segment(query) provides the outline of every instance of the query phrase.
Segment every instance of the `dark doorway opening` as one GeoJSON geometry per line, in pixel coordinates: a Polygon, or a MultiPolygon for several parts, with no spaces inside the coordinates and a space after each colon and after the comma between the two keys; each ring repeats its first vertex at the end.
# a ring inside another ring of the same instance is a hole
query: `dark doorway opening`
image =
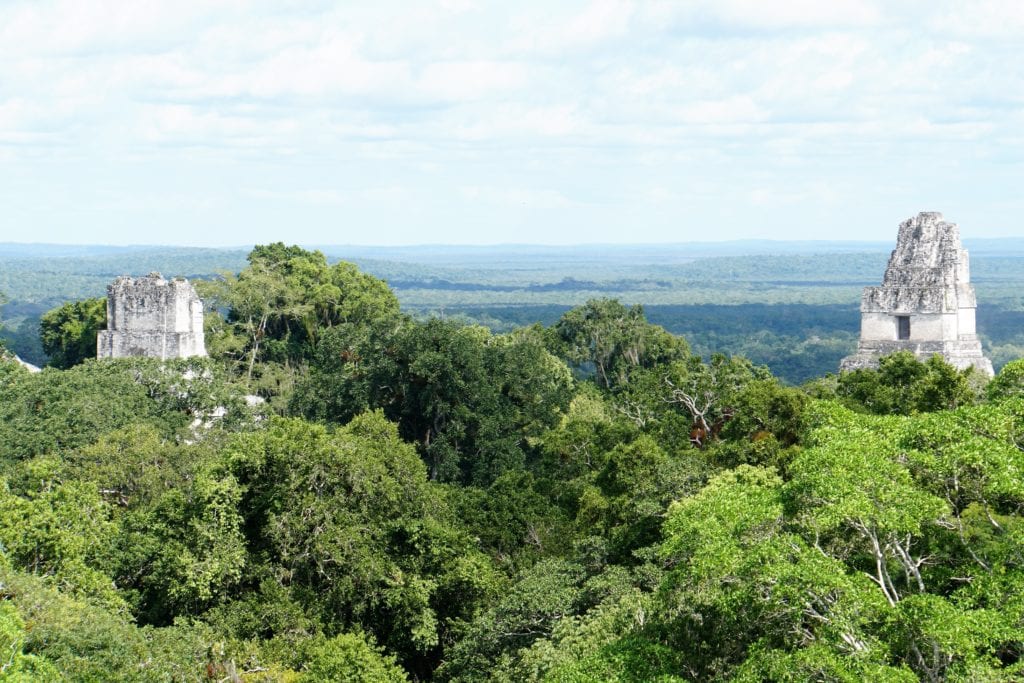
{"type": "Polygon", "coordinates": [[[897,324],[898,340],[908,340],[910,337],[910,316],[897,316],[897,324]]]}

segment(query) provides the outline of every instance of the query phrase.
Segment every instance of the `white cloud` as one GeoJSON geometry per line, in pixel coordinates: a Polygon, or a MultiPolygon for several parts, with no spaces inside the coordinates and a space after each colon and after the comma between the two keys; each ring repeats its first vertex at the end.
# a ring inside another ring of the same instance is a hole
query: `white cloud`
{"type": "Polygon", "coordinates": [[[624,35],[628,30],[630,20],[635,11],[635,3],[622,0],[594,0],[585,10],[574,16],[570,20],[563,28],[563,40],[570,44],[592,44],[600,42],[610,37],[624,35]]]}
{"type": "Polygon", "coordinates": [[[351,200],[343,193],[335,189],[327,188],[292,190],[277,190],[258,188],[248,188],[242,191],[243,196],[259,200],[266,199],[285,202],[318,206],[331,205],[342,205],[351,200]]]}
{"type": "Polygon", "coordinates": [[[440,0],[440,6],[447,11],[459,14],[478,9],[479,5],[473,0],[440,0]]]}
{"type": "Polygon", "coordinates": [[[865,26],[871,26],[878,23],[882,15],[875,3],[862,0],[829,0],[825,2],[818,0],[781,0],[777,2],[764,2],[760,0],[715,0],[712,11],[729,24],[748,25],[771,29],[794,27],[807,28],[865,26]]]}
{"type": "Polygon", "coordinates": [[[701,125],[708,124],[750,123],[765,121],[769,116],[768,112],[760,106],[749,96],[739,95],[723,99],[700,101],[681,106],[677,111],[677,120],[682,123],[701,125]]]}
{"type": "Polygon", "coordinates": [[[932,30],[951,35],[967,38],[993,38],[1019,40],[1024,30],[1024,5],[1018,0],[974,0],[969,3],[956,2],[944,3],[945,7],[932,17],[929,23],[932,30]]]}
{"type": "Polygon", "coordinates": [[[710,25],[729,31],[770,31],[784,29],[798,29],[857,28],[877,25],[883,20],[884,14],[877,3],[866,0],[778,0],[772,3],[761,0],[691,0],[687,2],[657,1],[652,0],[641,4],[645,21],[651,24],[678,28],[699,27],[710,25]]]}
{"type": "Polygon", "coordinates": [[[496,187],[470,185],[459,188],[461,195],[468,200],[475,202],[481,201],[500,206],[514,206],[532,209],[547,209],[572,207],[577,204],[558,191],[547,189],[496,187]]]}
{"type": "MultiPolygon", "coordinates": [[[[909,2],[712,0],[583,0],[502,4],[460,0],[358,3],[200,0],[36,0],[0,3],[0,173],[26,173],[29,165],[81,159],[96,166],[147,165],[167,183],[179,183],[182,164],[235,178],[234,187],[275,187],[280,194],[246,195],[249,202],[273,201],[347,211],[356,206],[415,208],[453,187],[458,198],[490,206],[573,208],[601,206],[595,220],[613,220],[605,207],[618,201],[625,216],[637,209],[630,202],[677,206],[676,196],[696,205],[733,202],[729,187],[749,206],[823,204],[821,188],[788,192],[750,172],[789,174],[792,187],[808,188],[807,175],[849,185],[852,169],[869,169],[857,183],[868,194],[882,173],[895,175],[917,156],[922,168],[956,156],[1018,164],[1024,150],[1024,75],[1014,39],[1024,32],[1024,4],[1000,0],[924,5],[909,2]]],[[[909,185],[953,181],[922,175],[909,185]]],[[[37,165],[40,180],[53,169],[37,165]]]]}
{"type": "Polygon", "coordinates": [[[504,92],[521,89],[529,83],[528,70],[523,64],[518,63],[491,61],[460,61],[458,62],[437,62],[426,65],[416,85],[418,89],[429,97],[459,102],[475,100],[488,95],[493,91],[504,92]]]}
{"type": "Polygon", "coordinates": [[[840,195],[836,188],[821,182],[810,182],[797,187],[784,186],[757,187],[749,192],[749,200],[755,207],[790,207],[823,203],[827,205],[836,205],[840,199],[840,195]]]}

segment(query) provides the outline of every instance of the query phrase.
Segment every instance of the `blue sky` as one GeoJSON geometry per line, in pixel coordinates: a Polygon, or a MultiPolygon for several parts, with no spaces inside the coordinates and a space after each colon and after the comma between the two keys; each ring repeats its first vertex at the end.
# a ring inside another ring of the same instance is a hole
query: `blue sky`
{"type": "Polygon", "coordinates": [[[115,0],[2,1],[0,11],[0,241],[230,245],[271,241],[332,244],[664,242],[739,239],[894,239],[898,221],[920,210],[941,210],[968,237],[1024,236],[1024,4],[1016,0],[936,1],[784,0],[501,2],[458,0],[387,2],[115,0]]]}

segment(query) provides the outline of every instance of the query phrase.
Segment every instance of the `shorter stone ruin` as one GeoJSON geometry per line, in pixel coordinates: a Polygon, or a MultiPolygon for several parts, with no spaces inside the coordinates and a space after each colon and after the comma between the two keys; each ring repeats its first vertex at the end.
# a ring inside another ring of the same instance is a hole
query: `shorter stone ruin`
{"type": "Polygon", "coordinates": [[[861,335],[856,353],[843,359],[840,370],[878,367],[879,357],[899,351],[911,351],[922,361],[937,353],[957,369],[973,367],[989,376],[993,375],[992,363],[983,354],[975,328],[976,293],[970,283],[968,252],[961,247],[958,225],[943,220],[942,213],[922,212],[900,224],[896,248],[891,254],[882,285],[864,288],[861,305],[861,335]]]}
{"type": "Polygon", "coordinates": [[[203,305],[193,287],[187,280],[179,278],[166,280],[157,272],[144,277],[136,278],[121,276],[108,286],[107,317],[107,329],[99,332],[97,340],[97,358],[126,357],[183,358],[206,355],[203,327],[203,305]]]}

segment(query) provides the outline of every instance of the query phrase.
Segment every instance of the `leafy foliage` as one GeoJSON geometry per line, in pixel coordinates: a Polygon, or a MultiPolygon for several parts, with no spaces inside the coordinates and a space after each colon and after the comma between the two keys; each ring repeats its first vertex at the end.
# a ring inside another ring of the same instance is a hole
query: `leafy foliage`
{"type": "Polygon", "coordinates": [[[360,637],[350,634],[343,634],[333,638],[314,648],[299,680],[312,683],[320,681],[336,681],[340,683],[400,683],[407,680],[404,671],[394,663],[394,658],[383,655],[360,637]]]}
{"type": "Polygon", "coordinates": [[[131,362],[93,360],[64,371],[48,369],[36,374],[10,371],[0,387],[0,461],[9,461],[88,444],[106,432],[135,423],[147,423],[167,434],[186,426],[187,415],[167,409],[135,380],[131,362]]]}
{"type": "Polygon", "coordinates": [[[24,650],[25,636],[25,629],[23,621],[14,607],[6,601],[0,603],[0,652],[4,653],[0,665],[0,680],[16,683],[35,681],[59,681],[58,671],[44,658],[37,655],[25,654],[24,650]]]}
{"type": "Polygon", "coordinates": [[[94,298],[66,303],[44,314],[40,320],[40,337],[43,350],[50,358],[50,365],[65,369],[97,356],[97,332],[106,328],[106,298],[94,298]]]}
{"type": "Polygon", "coordinates": [[[607,390],[627,386],[632,368],[645,368],[687,357],[689,349],[684,341],[647,322],[641,306],[626,307],[614,299],[596,299],[569,311],[558,321],[553,330],[557,347],[568,362],[577,368],[592,369],[597,385],[607,390]]]}
{"type": "Polygon", "coordinates": [[[571,394],[572,382],[568,369],[547,351],[538,333],[531,329],[494,338],[486,329],[433,318],[423,323],[409,321],[397,326],[376,327],[361,333],[343,327],[327,332],[307,379],[299,384],[291,408],[310,417],[343,422],[366,408],[379,408],[398,425],[403,438],[417,443],[432,480],[472,482],[487,485],[507,470],[521,468],[532,441],[557,421],[571,394]]]}
{"type": "Polygon", "coordinates": [[[382,281],[362,273],[352,264],[341,262],[330,266],[322,252],[305,250],[279,243],[255,247],[248,257],[249,265],[237,275],[226,273],[218,280],[199,283],[199,291],[216,313],[207,319],[207,332],[211,355],[233,362],[249,384],[268,397],[278,396],[293,383],[295,368],[310,359],[322,333],[340,325],[361,325],[398,316],[398,301],[382,281]]]}
{"type": "MultiPolygon", "coordinates": [[[[1024,676],[1024,414],[1019,367],[1010,362],[988,387],[934,358],[923,363],[906,354],[885,358],[879,369],[827,377],[797,390],[741,356],[691,354],[685,341],[648,322],[642,309],[605,299],[557,313],[550,323],[496,333],[462,320],[403,317],[386,285],[346,264],[329,265],[322,254],[278,243],[254,248],[242,272],[207,286],[212,359],[95,361],[34,374],[0,359],[0,672],[2,680],[393,681],[950,681],[1015,680],[1024,676]],[[269,410],[250,404],[253,390],[270,399],[269,410]]],[[[71,306],[52,319],[74,322],[82,311],[71,306]]],[[[73,347],[77,328],[53,326],[73,347]]],[[[738,279],[758,276],[723,260],[738,279]]]]}
{"type": "Polygon", "coordinates": [[[954,409],[959,406],[972,403],[976,398],[971,386],[970,378],[975,373],[973,369],[958,371],[936,354],[924,362],[920,361],[909,351],[901,351],[881,358],[878,370],[865,369],[844,373],[840,375],[837,396],[848,399],[849,404],[877,414],[901,414],[954,409]]]}

